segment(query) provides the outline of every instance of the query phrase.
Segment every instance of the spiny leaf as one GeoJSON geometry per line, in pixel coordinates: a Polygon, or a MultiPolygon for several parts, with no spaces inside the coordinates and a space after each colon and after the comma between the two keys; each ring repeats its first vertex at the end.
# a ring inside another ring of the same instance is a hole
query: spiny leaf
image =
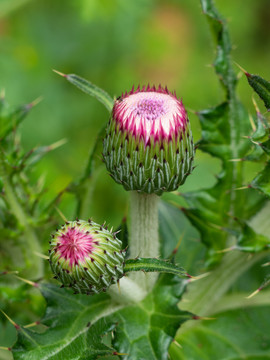
{"type": "Polygon", "coordinates": [[[176,339],[181,344],[181,348],[172,345],[170,349],[170,355],[173,360],[179,359],[184,360],[208,360],[227,359],[238,360],[242,359],[249,360],[267,360],[270,356],[270,336],[268,331],[270,318],[270,306],[261,306],[247,309],[239,309],[222,313],[215,317],[216,319],[212,321],[204,321],[195,324],[196,326],[187,328],[184,332],[180,332],[176,339]],[[256,341],[250,341],[250,339],[256,339],[256,341]]]}
{"type": "Polygon", "coordinates": [[[228,31],[226,22],[220,15],[214,5],[214,2],[211,0],[201,0],[202,9],[206,16],[208,20],[214,36],[215,40],[217,44],[216,53],[216,58],[214,63],[215,69],[219,77],[221,82],[224,86],[226,90],[229,98],[231,97],[236,83],[236,76],[232,68],[230,57],[231,45],[228,31]]]}
{"type": "Polygon", "coordinates": [[[228,233],[233,233],[237,224],[232,219],[243,214],[244,204],[250,204],[245,192],[238,192],[233,190],[243,186],[243,162],[233,162],[232,159],[242,159],[248,152],[253,145],[244,136],[249,135],[250,125],[248,114],[237,98],[235,90],[237,79],[231,63],[231,46],[226,21],[221,17],[216,9],[212,0],[201,0],[201,5],[211,27],[216,45],[216,57],[214,63],[215,70],[225,90],[226,98],[222,103],[214,107],[198,112],[199,117],[202,128],[202,138],[198,144],[200,149],[222,160],[222,171],[217,177],[217,183],[213,188],[185,194],[182,195],[189,205],[188,209],[183,209],[184,213],[201,234],[201,239],[208,249],[207,265],[211,265],[217,262],[222,256],[218,251],[224,248],[228,238],[228,233]]]}
{"type": "Polygon", "coordinates": [[[237,240],[237,245],[234,247],[238,249],[238,250],[250,252],[258,252],[269,249],[270,247],[270,239],[264,235],[258,234],[245,222],[241,221],[241,232],[237,240]]]}
{"type": "Polygon", "coordinates": [[[122,219],[120,226],[116,229],[117,237],[122,243],[122,249],[126,249],[126,257],[130,256],[129,255],[128,240],[128,234],[129,236],[128,230],[127,219],[125,215],[122,219]]]}
{"type": "Polygon", "coordinates": [[[256,105],[256,128],[254,132],[251,137],[251,141],[252,141],[255,147],[252,152],[248,154],[246,158],[252,161],[261,161],[265,162],[265,157],[267,160],[265,166],[255,177],[252,181],[249,186],[257,190],[268,197],[270,196],[270,143],[270,126],[266,118],[261,114],[259,110],[256,105]]]}
{"type": "Polygon", "coordinates": [[[175,265],[167,261],[154,258],[138,258],[136,259],[129,259],[125,261],[124,272],[125,273],[132,271],[156,272],[165,273],[169,273],[174,274],[180,277],[190,277],[185,270],[181,267],[175,265]]]}
{"type": "Polygon", "coordinates": [[[18,339],[12,350],[13,354],[15,360],[38,360],[85,359],[86,351],[89,359],[94,359],[105,351],[112,353],[114,350],[109,348],[102,343],[101,335],[113,329],[113,323],[101,318],[103,313],[110,304],[110,297],[105,294],[98,295],[94,297],[90,297],[83,295],[78,295],[74,296],[70,290],[60,289],[53,285],[43,284],[40,287],[41,291],[47,302],[47,307],[45,316],[40,322],[49,328],[43,333],[38,333],[32,330],[21,327],[18,333],[18,339]]]}
{"type": "Polygon", "coordinates": [[[247,78],[249,84],[260,97],[262,99],[267,110],[270,111],[270,82],[264,79],[258,75],[254,75],[246,72],[245,74],[247,78]]]}
{"type": "Polygon", "coordinates": [[[12,131],[13,130],[17,128],[18,126],[24,119],[32,107],[32,106],[28,104],[29,105],[23,105],[16,108],[15,110],[5,109],[5,111],[0,113],[0,139],[6,138],[12,131]]]}
{"type": "Polygon", "coordinates": [[[257,175],[252,181],[250,185],[251,185],[251,187],[259,191],[264,194],[268,197],[270,197],[270,161],[268,161],[264,169],[260,172],[257,175]]]}
{"type": "Polygon", "coordinates": [[[42,159],[45,155],[63,145],[68,141],[66,139],[62,139],[50,145],[37,147],[32,149],[26,153],[24,153],[16,159],[14,159],[12,164],[10,164],[13,170],[12,174],[21,172],[22,170],[32,166],[34,165],[42,159]]]}
{"type": "Polygon", "coordinates": [[[202,127],[202,138],[198,144],[200,149],[208,153],[225,161],[238,157],[242,158],[250,146],[249,141],[243,138],[244,132],[248,133],[249,127],[247,120],[248,117],[246,112],[240,103],[236,104],[234,110],[238,116],[237,123],[233,123],[234,129],[234,134],[232,134],[231,124],[230,123],[232,114],[231,113],[232,110],[229,102],[226,101],[218,106],[198,112],[198,116],[202,127]]]}
{"type": "Polygon", "coordinates": [[[54,70],[57,73],[65,78],[71,83],[87,94],[94,97],[99,101],[106,107],[109,112],[111,112],[113,105],[113,100],[110,95],[100,88],[93,84],[87,80],[80,77],[74,74],[64,74],[54,70]]]}
{"type": "Polygon", "coordinates": [[[192,314],[179,310],[177,305],[184,291],[185,287],[183,280],[176,276],[161,274],[152,292],[143,300],[139,303],[125,307],[112,315],[112,321],[118,323],[116,334],[113,340],[113,344],[118,352],[129,354],[120,359],[127,360],[136,360],[140,359],[155,360],[167,360],[168,356],[168,348],[174,337],[177,330],[182,323],[192,318],[192,314]]]}
{"type": "Polygon", "coordinates": [[[270,131],[268,122],[266,118],[257,110],[256,115],[256,128],[254,132],[251,137],[252,140],[256,142],[264,142],[269,140],[270,131]]]}

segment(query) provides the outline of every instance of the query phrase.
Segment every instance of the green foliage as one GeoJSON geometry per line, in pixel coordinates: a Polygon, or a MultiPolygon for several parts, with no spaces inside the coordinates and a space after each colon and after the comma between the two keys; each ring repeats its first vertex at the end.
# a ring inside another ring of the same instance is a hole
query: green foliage
{"type": "MultiPolygon", "coordinates": [[[[237,77],[233,69],[230,57],[231,46],[225,20],[220,16],[211,0],[201,0],[203,10],[213,31],[216,47],[215,70],[225,91],[225,97],[219,105],[197,112],[201,124],[202,136],[197,147],[220,160],[222,168],[213,187],[196,191],[165,195],[160,207],[160,233],[162,258],[171,256],[193,273],[208,266],[216,266],[205,279],[191,283],[176,276],[162,274],[152,291],[140,302],[123,301],[124,296],[119,294],[88,296],[71,294],[69,290],[57,288],[53,285],[38,285],[47,303],[46,313],[41,322],[45,327],[42,332],[21,326],[18,330],[18,339],[13,349],[14,359],[79,359],[114,358],[122,352],[121,359],[167,359],[170,344],[170,356],[173,360],[208,359],[216,360],[217,355],[234,359],[265,359],[269,358],[270,340],[267,329],[269,306],[269,295],[266,290],[253,299],[246,299],[258,281],[245,271],[256,272],[261,280],[265,274],[257,268],[268,253],[269,236],[252,222],[269,198],[270,169],[269,160],[270,149],[268,120],[257,110],[256,123],[251,134],[248,112],[236,96],[237,77]],[[246,187],[244,173],[246,161],[251,161],[261,164],[262,168],[256,177],[246,187]],[[188,319],[200,319],[200,316],[215,316],[215,321],[188,321],[175,336],[178,329],[188,319]],[[247,287],[247,293],[239,293],[239,283],[247,287]],[[172,343],[174,336],[183,348],[177,348],[176,342],[172,343]],[[179,252],[177,242],[183,237],[179,252]],[[223,257],[223,250],[233,250],[223,257]],[[207,256],[206,262],[202,259],[206,250],[207,256]],[[196,239],[200,233],[201,243],[196,239]],[[177,303],[182,300],[179,310],[177,303]]],[[[44,275],[43,260],[33,256],[33,252],[42,252],[41,244],[47,237],[49,230],[58,222],[55,207],[66,193],[72,194],[77,207],[75,211],[79,218],[89,216],[92,192],[101,164],[101,145],[105,130],[101,128],[81,176],[71,182],[52,200],[41,201],[41,196],[45,191],[41,181],[34,185],[30,185],[29,174],[42,157],[59,145],[43,146],[24,153],[17,135],[17,128],[32,106],[27,105],[11,111],[0,100],[0,132],[1,136],[0,159],[0,221],[1,233],[0,237],[1,267],[12,270],[21,268],[28,279],[44,275]]],[[[134,259],[126,261],[126,270],[167,271],[186,276],[185,271],[169,262],[156,259],[134,259]]],[[[91,83],[75,75],[63,75],[67,80],[88,94],[95,97],[110,111],[114,100],[109,95],[91,83]]],[[[12,302],[30,299],[21,287],[9,290],[8,280],[1,280],[1,306],[10,311],[12,302]]],[[[117,55],[112,50],[115,45],[108,32],[108,50],[103,56],[106,61],[101,66],[108,68],[109,80],[119,77],[119,71],[112,67],[114,58],[130,52],[125,48],[117,55]]],[[[257,76],[250,75],[248,80],[261,97],[269,110],[269,83],[257,76]]],[[[120,227],[122,231],[119,237],[127,247],[128,243],[127,221],[124,217],[120,227]]],[[[111,201],[105,194],[99,202],[103,208],[108,207],[119,198],[118,192],[111,201]]],[[[116,9],[113,15],[117,18],[118,30],[124,28],[116,9]]],[[[259,290],[270,284],[267,274],[259,290]]],[[[75,59],[70,61],[72,68],[76,67],[75,59]]],[[[95,45],[91,44],[91,49],[95,52],[95,45]]],[[[72,52],[79,58],[77,53],[72,47],[72,52]]],[[[132,43],[128,38],[124,44],[132,43]]],[[[124,57],[123,63],[131,59],[124,57]]],[[[40,297],[34,304],[40,304],[40,297]]],[[[75,161],[81,163],[81,157],[75,161]]]]}
{"type": "Polygon", "coordinates": [[[247,160],[262,162],[264,167],[256,176],[249,185],[250,187],[255,189],[269,198],[270,194],[270,158],[269,160],[270,152],[270,127],[269,123],[263,114],[261,114],[258,108],[256,103],[254,102],[256,110],[256,124],[254,124],[254,129],[253,133],[250,138],[254,146],[253,152],[248,155],[252,158],[247,157],[247,160]]]}
{"type": "Polygon", "coordinates": [[[265,167],[252,181],[250,185],[254,188],[258,190],[262,193],[269,197],[270,197],[270,164],[268,161],[265,167]]]}
{"type": "MultiPolygon", "coordinates": [[[[227,247],[234,237],[239,238],[238,243],[242,250],[243,239],[251,238],[247,225],[242,226],[233,219],[238,218],[248,220],[263,204],[263,199],[248,191],[238,191],[244,184],[244,164],[240,160],[253,153],[254,159],[259,153],[261,157],[261,150],[254,152],[253,145],[247,138],[250,132],[250,122],[248,114],[236,95],[236,88],[237,80],[233,69],[230,55],[231,49],[228,31],[225,21],[219,14],[210,0],[201,0],[202,8],[208,20],[216,42],[216,58],[214,62],[214,67],[226,94],[226,100],[219,105],[209,109],[198,112],[198,115],[202,129],[202,137],[198,144],[199,149],[219,158],[222,163],[222,171],[217,177],[217,181],[213,188],[181,194],[189,207],[181,208],[189,220],[200,232],[202,241],[208,249],[208,256],[207,265],[211,266],[217,263],[222,257],[221,250],[227,247]]],[[[268,136],[266,122],[260,119],[259,123],[260,127],[253,135],[253,142],[261,141],[261,149],[267,152],[268,136]]],[[[251,187],[263,187],[266,192],[269,185],[267,167],[252,183],[251,187]]],[[[251,251],[261,248],[261,235],[256,235],[252,240],[254,247],[251,251]]],[[[266,238],[264,242],[269,242],[266,238]]]]}
{"type": "Polygon", "coordinates": [[[223,167],[222,173],[218,175],[218,180],[216,184],[212,189],[208,189],[183,195],[189,206],[184,212],[193,225],[200,231],[202,242],[208,247],[208,265],[212,265],[218,261],[221,256],[216,251],[222,249],[226,246],[228,235],[223,231],[232,227],[231,218],[236,215],[241,211],[245,200],[243,194],[234,190],[242,185],[242,165],[231,160],[243,157],[249,147],[249,142],[242,137],[248,133],[249,123],[247,114],[242,105],[238,100],[235,93],[236,79],[232,66],[230,58],[230,54],[231,46],[225,20],[221,18],[214,6],[212,1],[202,1],[202,7],[213,31],[215,40],[217,45],[217,52],[214,64],[217,73],[226,93],[226,100],[221,104],[213,108],[201,111],[198,114],[202,129],[202,138],[198,144],[199,148],[208,153],[221,159],[223,167]]]}
{"type": "Polygon", "coordinates": [[[30,360],[34,360],[38,359],[43,360],[48,359],[59,360],[64,358],[69,359],[96,359],[98,355],[113,354],[114,350],[110,348],[102,343],[102,336],[108,332],[113,330],[114,326],[112,322],[109,322],[101,316],[110,305],[110,297],[104,294],[93,297],[89,297],[81,295],[74,296],[72,292],[68,290],[59,289],[55,285],[45,284],[40,284],[40,289],[47,302],[47,307],[45,315],[41,322],[47,329],[41,333],[22,327],[18,327],[18,340],[13,350],[14,360],[20,360],[25,359],[30,360]]]}
{"type": "Polygon", "coordinates": [[[61,359],[65,357],[71,359],[95,359],[102,355],[112,355],[117,352],[102,342],[102,335],[114,330],[116,325],[117,331],[113,338],[113,346],[117,348],[120,353],[128,353],[128,359],[135,359],[141,354],[147,354],[148,359],[165,359],[170,344],[180,324],[191,318],[192,314],[178,309],[177,304],[182,295],[186,284],[176,276],[161,275],[152,293],[139,303],[117,310],[118,306],[113,304],[109,295],[103,294],[95,296],[75,295],[69,290],[60,289],[53,285],[42,283],[39,287],[47,303],[46,313],[41,322],[46,328],[45,332],[38,332],[22,327],[18,327],[18,339],[13,351],[14,359],[61,359]],[[112,311],[113,315],[105,316],[112,311]]]}
{"type": "Polygon", "coordinates": [[[190,359],[197,360],[216,360],[218,355],[220,359],[229,359],[264,360],[268,359],[270,355],[270,338],[268,329],[269,319],[269,306],[263,306],[247,309],[239,309],[215,315],[215,319],[204,321],[199,324],[195,327],[191,327],[178,336],[177,340],[181,345],[181,349],[172,345],[170,354],[173,359],[184,360],[190,359]]]}
{"type": "Polygon", "coordinates": [[[51,208],[44,209],[41,205],[41,198],[44,191],[42,179],[32,186],[28,175],[34,164],[40,160],[44,155],[53,150],[60,145],[59,143],[44,147],[40,147],[33,149],[27,153],[23,151],[17,131],[18,126],[25,118],[27,114],[35,104],[36,102],[13,109],[8,105],[4,97],[2,97],[0,111],[0,130],[1,134],[0,157],[0,177],[3,188],[0,195],[1,199],[0,206],[1,210],[0,225],[1,230],[0,245],[0,250],[4,256],[1,256],[1,269],[14,270],[14,266],[19,270],[23,270],[28,277],[38,277],[43,275],[43,262],[37,256],[33,256],[35,252],[41,252],[41,246],[36,233],[36,227],[49,226],[51,217],[51,208]]]}
{"type": "Polygon", "coordinates": [[[258,75],[248,74],[250,73],[245,73],[249,84],[260,97],[263,100],[264,104],[268,111],[270,111],[270,82],[264,79],[258,75]]]}
{"type": "Polygon", "coordinates": [[[179,310],[177,305],[184,291],[185,287],[184,282],[177,277],[168,275],[161,274],[152,292],[142,301],[133,305],[128,306],[112,315],[113,321],[118,323],[117,330],[113,342],[114,347],[121,353],[127,353],[124,359],[134,360],[141,359],[158,360],[163,360],[167,359],[169,346],[174,337],[179,326],[187,320],[192,318],[192,314],[179,310]]]}
{"type": "Polygon", "coordinates": [[[270,241],[269,237],[257,233],[246,223],[244,222],[241,224],[242,230],[238,238],[236,248],[242,251],[253,252],[259,252],[265,250],[267,250],[270,246],[270,241]]]}

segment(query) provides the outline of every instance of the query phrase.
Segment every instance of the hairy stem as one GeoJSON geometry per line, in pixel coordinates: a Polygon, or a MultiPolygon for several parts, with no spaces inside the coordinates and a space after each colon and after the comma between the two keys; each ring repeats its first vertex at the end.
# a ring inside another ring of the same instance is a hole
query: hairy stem
{"type": "MultiPolygon", "coordinates": [[[[158,196],[154,194],[141,194],[135,191],[131,191],[130,212],[130,258],[143,257],[157,257],[159,254],[159,244],[158,221],[158,196]]],[[[154,283],[157,277],[156,274],[147,274],[147,275],[139,273],[140,274],[132,274],[133,279],[145,289],[150,290],[154,283]]]]}

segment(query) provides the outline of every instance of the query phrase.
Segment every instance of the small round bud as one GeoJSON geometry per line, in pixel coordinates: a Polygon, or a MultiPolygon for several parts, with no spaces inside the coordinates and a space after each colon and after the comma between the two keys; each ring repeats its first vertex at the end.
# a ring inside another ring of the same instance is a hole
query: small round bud
{"type": "Polygon", "coordinates": [[[184,182],[187,176],[191,173],[194,156],[194,145],[187,114],[182,102],[177,99],[176,95],[169,92],[167,88],[148,87],[134,90],[118,98],[115,102],[104,142],[103,157],[108,170],[115,181],[123,185],[126,190],[136,190],[140,192],[160,194],[165,191],[174,191],[184,182]]]}
{"type": "Polygon", "coordinates": [[[72,288],[76,293],[91,294],[99,293],[105,290],[123,276],[123,266],[125,253],[122,249],[122,243],[114,234],[103,227],[91,221],[86,221],[78,220],[73,222],[67,222],[61,229],[56,231],[52,236],[49,253],[49,257],[51,268],[57,279],[66,287],[72,288]]]}

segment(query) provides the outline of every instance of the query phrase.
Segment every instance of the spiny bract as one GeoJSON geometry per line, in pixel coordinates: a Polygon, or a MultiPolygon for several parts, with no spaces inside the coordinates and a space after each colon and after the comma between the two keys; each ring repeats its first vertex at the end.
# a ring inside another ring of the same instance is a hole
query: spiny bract
{"type": "Polygon", "coordinates": [[[68,222],[53,234],[50,242],[51,246],[49,251],[50,255],[49,259],[52,270],[56,277],[62,284],[62,286],[73,288],[75,293],[92,294],[99,293],[105,290],[123,276],[123,269],[125,252],[122,248],[122,242],[116,238],[116,234],[109,231],[103,226],[97,224],[90,220],[89,221],[77,220],[79,221],[68,222]]]}
{"type": "Polygon", "coordinates": [[[172,191],[177,189],[191,172],[194,156],[194,145],[187,114],[182,102],[177,99],[176,95],[161,87],[156,88],[148,86],[134,91],[134,87],[130,92],[123,95],[115,101],[110,121],[108,125],[104,141],[103,156],[106,166],[112,177],[116,182],[122,184],[126,190],[136,190],[140,192],[160,194],[165,191],[172,191]]]}

